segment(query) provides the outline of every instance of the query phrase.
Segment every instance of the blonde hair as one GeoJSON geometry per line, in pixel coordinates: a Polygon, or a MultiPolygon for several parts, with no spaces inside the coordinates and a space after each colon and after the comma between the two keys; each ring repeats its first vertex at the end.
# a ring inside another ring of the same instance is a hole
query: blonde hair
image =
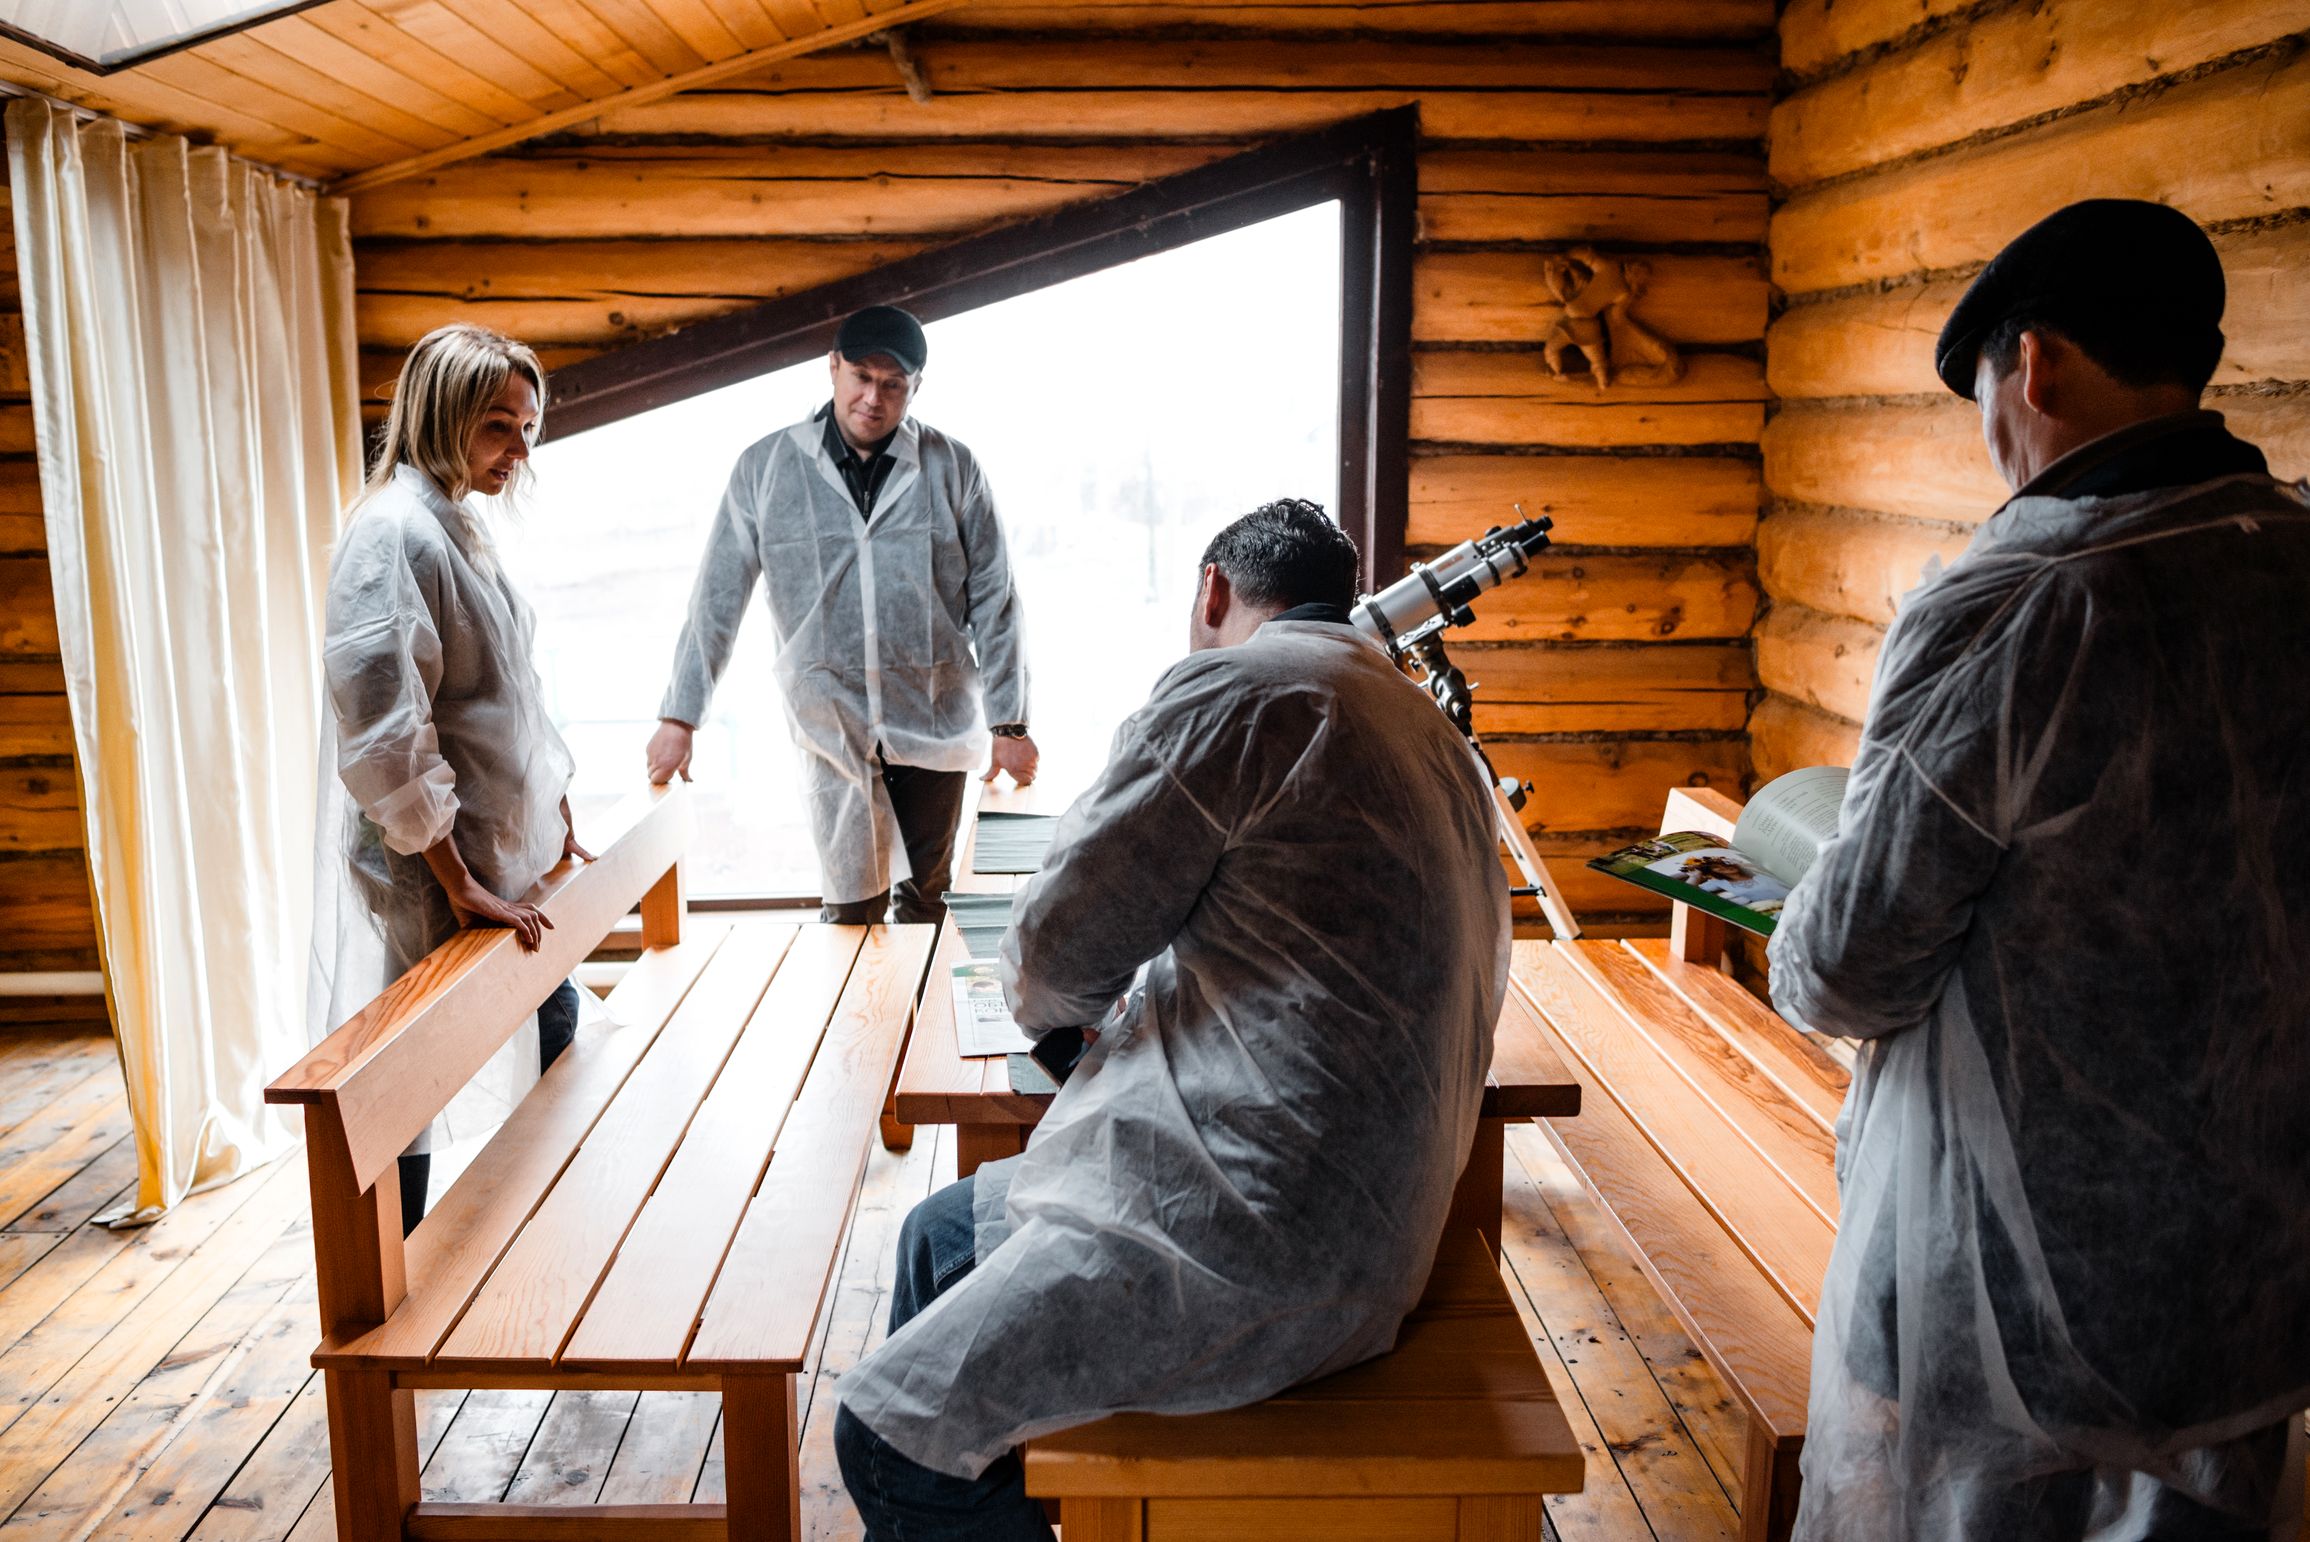
{"type": "MultiPolygon", "coordinates": [[[[406,464],[427,474],[452,502],[461,502],[472,489],[468,476],[468,451],[489,410],[512,373],[524,374],[538,393],[540,426],[546,394],[545,371],[531,348],[491,329],[468,323],[452,323],[428,333],[413,346],[396,381],[385,431],[363,490],[364,499],[389,483],[398,465],[406,464]]],[[[516,467],[505,493],[510,497],[527,484],[530,469],[525,461],[516,467]]]]}

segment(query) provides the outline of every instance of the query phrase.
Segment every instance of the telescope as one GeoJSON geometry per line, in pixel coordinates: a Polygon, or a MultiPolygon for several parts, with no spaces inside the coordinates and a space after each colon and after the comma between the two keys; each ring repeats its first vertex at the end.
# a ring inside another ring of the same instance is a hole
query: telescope
{"type": "Polygon", "coordinates": [[[1527,516],[1517,504],[1518,523],[1461,543],[1431,563],[1415,563],[1407,576],[1350,608],[1354,625],[1382,647],[1399,667],[1416,677],[1468,743],[1491,781],[1500,835],[1525,881],[1511,895],[1537,897],[1555,935],[1566,940],[1580,935],[1569,906],[1548,873],[1518,814],[1530,791],[1520,780],[1498,776],[1472,725],[1472,684],[1444,652],[1442,632],[1474,621],[1473,602],[1497,585],[1525,574],[1532,559],[1549,545],[1552,520],[1527,516]]]}

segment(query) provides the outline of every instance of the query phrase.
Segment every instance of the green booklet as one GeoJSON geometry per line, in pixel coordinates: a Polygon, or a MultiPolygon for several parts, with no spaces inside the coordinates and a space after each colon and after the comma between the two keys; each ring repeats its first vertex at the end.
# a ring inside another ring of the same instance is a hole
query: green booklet
{"type": "Polygon", "coordinates": [[[1589,867],[1702,911],[1759,935],[1770,936],[1791,889],[1809,872],[1821,849],[1835,833],[1848,771],[1840,767],[1810,767],[1785,774],[1762,787],[1745,807],[1729,842],[1719,835],[1688,831],[1664,834],[1590,861],[1589,867]]]}

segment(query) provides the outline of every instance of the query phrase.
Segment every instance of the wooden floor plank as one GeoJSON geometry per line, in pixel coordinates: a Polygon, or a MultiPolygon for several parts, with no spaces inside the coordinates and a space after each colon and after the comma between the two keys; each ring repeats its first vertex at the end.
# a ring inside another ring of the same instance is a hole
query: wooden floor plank
{"type": "Polygon", "coordinates": [[[1520,1166],[1641,1355],[1653,1379],[1677,1413],[1728,1496],[1738,1496],[1746,1419],[1698,1348],[1691,1341],[1577,1177],[1537,1128],[1527,1123],[1510,1129],[1506,1148],[1510,1166],[1520,1166]]]}
{"type": "Polygon", "coordinates": [[[40,1113],[70,1091],[110,1070],[116,1087],[120,1087],[118,1064],[109,1037],[58,1034],[19,1045],[13,1055],[0,1060],[0,1143],[12,1143],[17,1127],[40,1113]]]}
{"type": "Polygon", "coordinates": [[[133,1135],[120,1139],[0,1231],[65,1233],[73,1231],[110,1207],[137,1180],[137,1152],[133,1135]]]}
{"type": "Polygon", "coordinates": [[[283,1542],[329,1476],[329,1459],[324,1378],[308,1369],[305,1380],[282,1414],[256,1444],[187,1536],[186,1542],[283,1542]]]}
{"type": "Polygon", "coordinates": [[[114,1401],[128,1394],[302,1216],[306,1191],[301,1164],[290,1160],[216,1192],[245,1188],[253,1191],[208,1238],[164,1277],[168,1288],[150,1290],[124,1315],[116,1315],[94,1282],[75,1297],[88,1311],[104,1314],[96,1323],[62,1308],[0,1360],[0,1415],[14,1415],[0,1438],[0,1514],[15,1510],[102,1419],[114,1401]]]}
{"type": "Polygon", "coordinates": [[[422,1472],[424,1498],[429,1501],[501,1502],[544,1418],[552,1393],[526,1390],[479,1390],[468,1394],[422,1472]]]}
{"type": "Polygon", "coordinates": [[[580,1390],[556,1393],[507,1490],[506,1502],[574,1505],[595,1503],[633,1415],[638,1398],[634,1392],[580,1390]]]}
{"type": "MultiPolygon", "coordinates": [[[[421,1391],[416,1394],[419,1451],[421,1464],[430,1462],[468,1394],[452,1391],[421,1391]]],[[[324,1482],[290,1533],[287,1542],[337,1542],[333,1489],[324,1482]]]]}
{"type": "Polygon", "coordinates": [[[0,1292],[37,1263],[66,1238],[60,1233],[28,1232],[20,1234],[0,1233],[0,1292]]]}
{"type": "Polygon", "coordinates": [[[599,1498],[602,1504],[680,1504],[692,1501],[719,1416],[719,1394],[703,1392],[655,1391],[642,1394],[614,1455],[599,1498]]]}
{"type": "Polygon", "coordinates": [[[104,1068],[88,1076],[0,1140],[0,1223],[12,1222],[130,1133],[131,1125],[124,1089],[116,1069],[104,1068]]]}
{"type": "Polygon", "coordinates": [[[0,1439],[0,1507],[12,1510],[0,1532],[10,1542],[72,1542],[99,1527],[108,1538],[115,1533],[101,1522],[149,1464],[242,1365],[250,1346],[271,1337],[276,1349],[283,1320],[308,1349],[318,1329],[310,1299],[287,1301],[307,1281],[311,1255],[309,1231],[299,1222],[265,1231],[263,1210],[252,1205],[204,1251],[208,1278],[185,1280],[185,1292],[164,1294],[131,1315],[0,1439]]]}
{"type": "Polygon", "coordinates": [[[308,1359],[319,1330],[317,1299],[309,1264],[309,1247],[301,1233],[292,1235],[289,1262],[297,1280],[265,1322],[245,1338],[237,1364],[213,1377],[196,1404],[182,1414],[163,1448],[150,1455],[132,1485],[103,1513],[96,1532],[108,1542],[178,1542],[198,1520],[296,1399],[303,1384],[312,1378],[308,1359]]]}
{"type": "Polygon", "coordinates": [[[1646,1363],[1591,1277],[1584,1260],[1558,1227],[1536,1185],[1519,1165],[1510,1161],[1503,1178],[1504,1260],[1556,1348],[1558,1358],[1586,1406],[1620,1475],[1657,1534],[1731,1541],[1738,1533],[1731,1498],[1697,1449],[1697,1444],[1653,1379],[1646,1363]]]}

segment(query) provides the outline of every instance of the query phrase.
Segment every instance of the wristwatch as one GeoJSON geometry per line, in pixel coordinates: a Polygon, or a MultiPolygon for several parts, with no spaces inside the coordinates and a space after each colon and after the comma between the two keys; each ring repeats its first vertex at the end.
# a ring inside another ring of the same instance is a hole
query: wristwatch
{"type": "Polygon", "coordinates": [[[1028,737],[1028,726],[1021,721],[990,726],[989,733],[997,737],[1022,739],[1028,737]]]}

